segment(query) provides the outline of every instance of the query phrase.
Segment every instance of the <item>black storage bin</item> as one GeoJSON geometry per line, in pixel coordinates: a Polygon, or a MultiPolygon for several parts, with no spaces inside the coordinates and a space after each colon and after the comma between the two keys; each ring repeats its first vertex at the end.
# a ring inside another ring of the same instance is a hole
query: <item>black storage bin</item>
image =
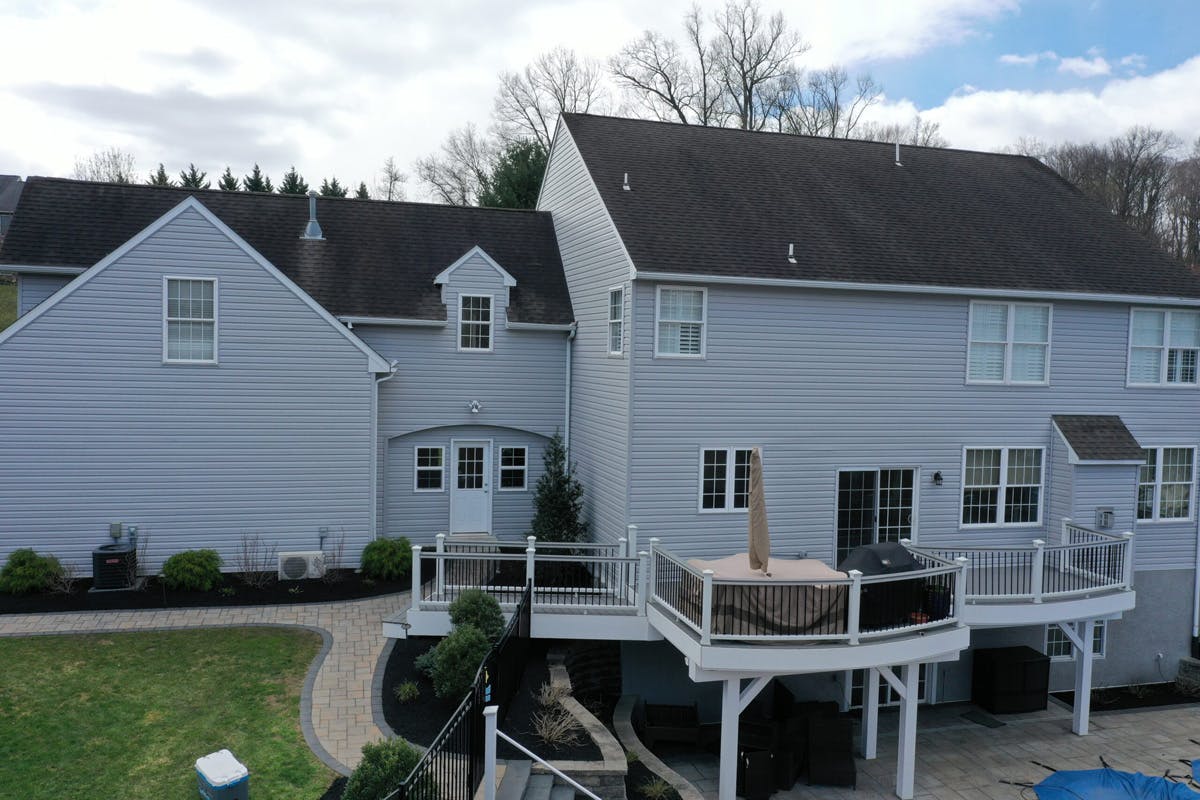
{"type": "Polygon", "coordinates": [[[136,573],[136,550],[124,544],[108,544],[93,550],[93,589],[100,590],[125,589],[130,587],[132,578],[136,573]]]}
{"type": "Polygon", "coordinates": [[[972,702],[992,713],[1017,713],[1044,710],[1047,706],[1050,658],[1046,655],[1026,646],[980,649],[973,651],[972,690],[972,702]]]}

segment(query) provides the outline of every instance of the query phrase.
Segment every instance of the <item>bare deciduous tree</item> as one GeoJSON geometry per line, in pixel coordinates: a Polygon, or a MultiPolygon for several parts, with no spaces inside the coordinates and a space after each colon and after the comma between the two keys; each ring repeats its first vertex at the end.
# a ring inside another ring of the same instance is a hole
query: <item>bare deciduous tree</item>
{"type": "Polygon", "coordinates": [[[720,93],[713,70],[713,51],[703,34],[703,20],[698,7],[694,7],[685,17],[686,44],[682,46],[654,31],[647,31],[638,39],[625,46],[609,63],[610,72],[636,105],[660,120],[707,126],[717,124],[720,93]]]}
{"type": "Polygon", "coordinates": [[[809,48],[797,32],[790,29],[780,11],[766,18],[756,0],[727,0],[725,7],[713,16],[716,33],[712,45],[715,73],[722,91],[724,110],[731,116],[732,126],[747,130],[762,130],[769,121],[772,109],[778,107],[780,95],[795,69],[796,59],[809,48]]]}
{"type": "Polygon", "coordinates": [[[607,92],[603,84],[603,69],[597,61],[579,58],[573,51],[560,47],[540,56],[518,73],[501,73],[500,86],[494,105],[495,132],[506,143],[531,139],[549,150],[558,115],[562,112],[606,111],[607,92]]]}
{"type": "Polygon", "coordinates": [[[133,183],[136,179],[137,170],[134,155],[115,146],[103,150],[97,151],[85,158],[77,158],[72,177],[78,180],[120,183],[133,183]]]}
{"type": "Polygon", "coordinates": [[[780,85],[781,89],[772,112],[781,131],[806,135],[848,138],[855,135],[865,112],[877,102],[882,93],[882,87],[868,74],[860,74],[852,80],[846,69],[835,65],[821,70],[805,73],[797,71],[785,75],[780,85]]]}
{"type": "Polygon", "coordinates": [[[441,152],[418,160],[415,165],[417,176],[429,189],[435,201],[453,205],[470,205],[476,202],[480,190],[490,171],[495,152],[495,145],[479,133],[473,124],[469,124],[452,132],[441,146],[441,152]]]}
{"type": "Polygon", "coordinates": [[[408,181],[408,176],[398,168],[393,157],[389,156],[384,163],[375,184],[376,195],[380,199],[389,201],[405,199],[404,184],[408,181]]]}
{"type": "Polygon", "coordinates": [[[1168,197],[1166,204],[1163,237],[1164,244],[1169,252],[1177,258],[1192,266],[1200,266],[1200,139],[1197,139],[1191,155],[1173,165],[1168,197]]]}
{"type": "Polygon", "coordinates": [[[868,140],[918,146],[937,147],[949,147],[949,142],[941,135],[939,123],[923,119],[920,115],[916,115],[908,124],[893,123],[889,124],[865,123],[859,126],[854,132],[854,137],[868,140]]]}

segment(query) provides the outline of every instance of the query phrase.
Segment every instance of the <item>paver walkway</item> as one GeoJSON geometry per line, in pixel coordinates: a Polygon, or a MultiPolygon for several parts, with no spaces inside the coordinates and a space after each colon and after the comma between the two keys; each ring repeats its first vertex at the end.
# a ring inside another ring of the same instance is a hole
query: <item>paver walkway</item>
{"type": "Polygon", "coordinates": [[[272,625],[305,626],[327,633],[318,671],[302,703],[302,722],[309,745],[331,767],[346,774],[359,762],[362,745],[385,738],[372,713],[372,690],[375,671],[386,643],[381,630],[381,618],[407,608],[410,595],[403,593],[351,601],[277,606],[233,607],[0,615],[0,636],[16,636],[235,626],[272,625]]]}

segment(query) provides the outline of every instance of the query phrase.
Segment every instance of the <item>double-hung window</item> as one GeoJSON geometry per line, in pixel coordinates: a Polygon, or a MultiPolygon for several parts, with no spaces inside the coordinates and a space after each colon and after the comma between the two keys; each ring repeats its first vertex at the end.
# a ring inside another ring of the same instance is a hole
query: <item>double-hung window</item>
{"type": "MultiPolygon", "coordinates": [[[[1073,646],[1070,640],[1057,624],[1047,625],[1046,632],[1046,641],[1044,651],[1046,655],[1055,660],[1070,659],[1073,655],[1073,646]]],[[[1106,644],[1106,620],[1100,620],[1095,623],[1093,630],[1092,652],[1095,657],[1104,657],[1106,644]]]]}
{"type": "Polygon", "coordinates": [[[217,281],[213,279],[168,278],[164,282],[163,335],[163,361],[170,363],[190,363],[213,364],[217,363],[217,281]]]}
{"type": "Polygon", "coordinates": [[[444,464],[444,449],[440,447],[416,447],[415,452],[415,473],[414,490],[418,492],[439,492],[443,490],[444,464]]]}
{"type": "Polygon", "coordinates": [[[1144,449],[1145,463],[1139,467],[1137,517],[1139,521],[1187,520],[1191,518],[1191,500],[1195,475],[1195,447],[1160,447],[1144,449]]]}
{"type": "Polygon", "coordinates": [[[700,511],[706,512],[747,510],[749,503],[749,483],[751,450],[738,448],[702,449],[700,492],[700,511]]]}
{"type": "Polygon", "coordinates": [[[620,355],[623,351],[624,290],[623,288],[616,288],[609,291],[608,334],[608,351],[610,355],[620,355]]]}
{"type": "Polygon", "coordinates": [[[706,290],[675,287],[659,287],[657,293],[656,324],[656,356],[702,358],[705,354],[706,290]]]}
{"type": "Polygon", "coordinates": [[[964,472],[961,521],[962,526],[1036,525],[1040,523],[1043,453],[1042,448],[966,448],[964,456],[964,472]]]}
{"type": "Polygon", "coordinates": [[[492,351],[492,296],[460,295],[459,308],[459,351],[492,351]]]}
{"type": "Polygon", "coordinates": [[[527,449],[523,447],[500,447],[500,491],[522,491],[527,489],[527,449]]]}
{"type": "Polygon", "coordinates": [[[1051,306],[1042,304],[971,302],[970,311],[967,378],[969,383],[1024,384],[1046,384],[1049,379],[1049,358],[1051,315],[1051,306]]]}
{"type": "Polygon", "coordinates": [[[1200,312],[1175,310],[1132,309],[1130,324],[1130,341],[1127,384],[1131,386],[1196,386],[1198,382],[1198,355],[1200,351],[1200,312]]]}

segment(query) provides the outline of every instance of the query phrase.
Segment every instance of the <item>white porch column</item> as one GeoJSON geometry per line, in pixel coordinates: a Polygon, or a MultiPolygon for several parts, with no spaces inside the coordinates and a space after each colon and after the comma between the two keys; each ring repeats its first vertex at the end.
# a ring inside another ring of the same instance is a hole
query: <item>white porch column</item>
{"type": "Polygon", "coordinates": [[[723,680],[718,793],[718,800],[736,800],[736,779],[738,752],[738,724],[740,713],[740,677],[723,680]]]}
{"type": "Polygon", "coordinates": [[[1072,642],[1075,667],[1074,703],[1072,729],[1075,734],[1082,736],[1089,733],[1090,695],[1092,686],[1093,642],[1095,623],[1094,618],[1077,622],[1074,627],[1079,641],[1072,642]]]}
{"type": "Polygon", "coordinates": [[[863,710],[862,752],[864,758],[870,760],[876,758],[877,751],[880,676],[876,667],[869,667],[866,672],[864,687],[863,710]]]}
{"type": "Polygon", "coordinates": [[[919,665],[914,663],[902,665],[900,679],[904,687],[900,711],[897,762],[897,772],[896,795],[903,800],[913,800],[915,788],[915,753],[916,749],[919,665]]]}

